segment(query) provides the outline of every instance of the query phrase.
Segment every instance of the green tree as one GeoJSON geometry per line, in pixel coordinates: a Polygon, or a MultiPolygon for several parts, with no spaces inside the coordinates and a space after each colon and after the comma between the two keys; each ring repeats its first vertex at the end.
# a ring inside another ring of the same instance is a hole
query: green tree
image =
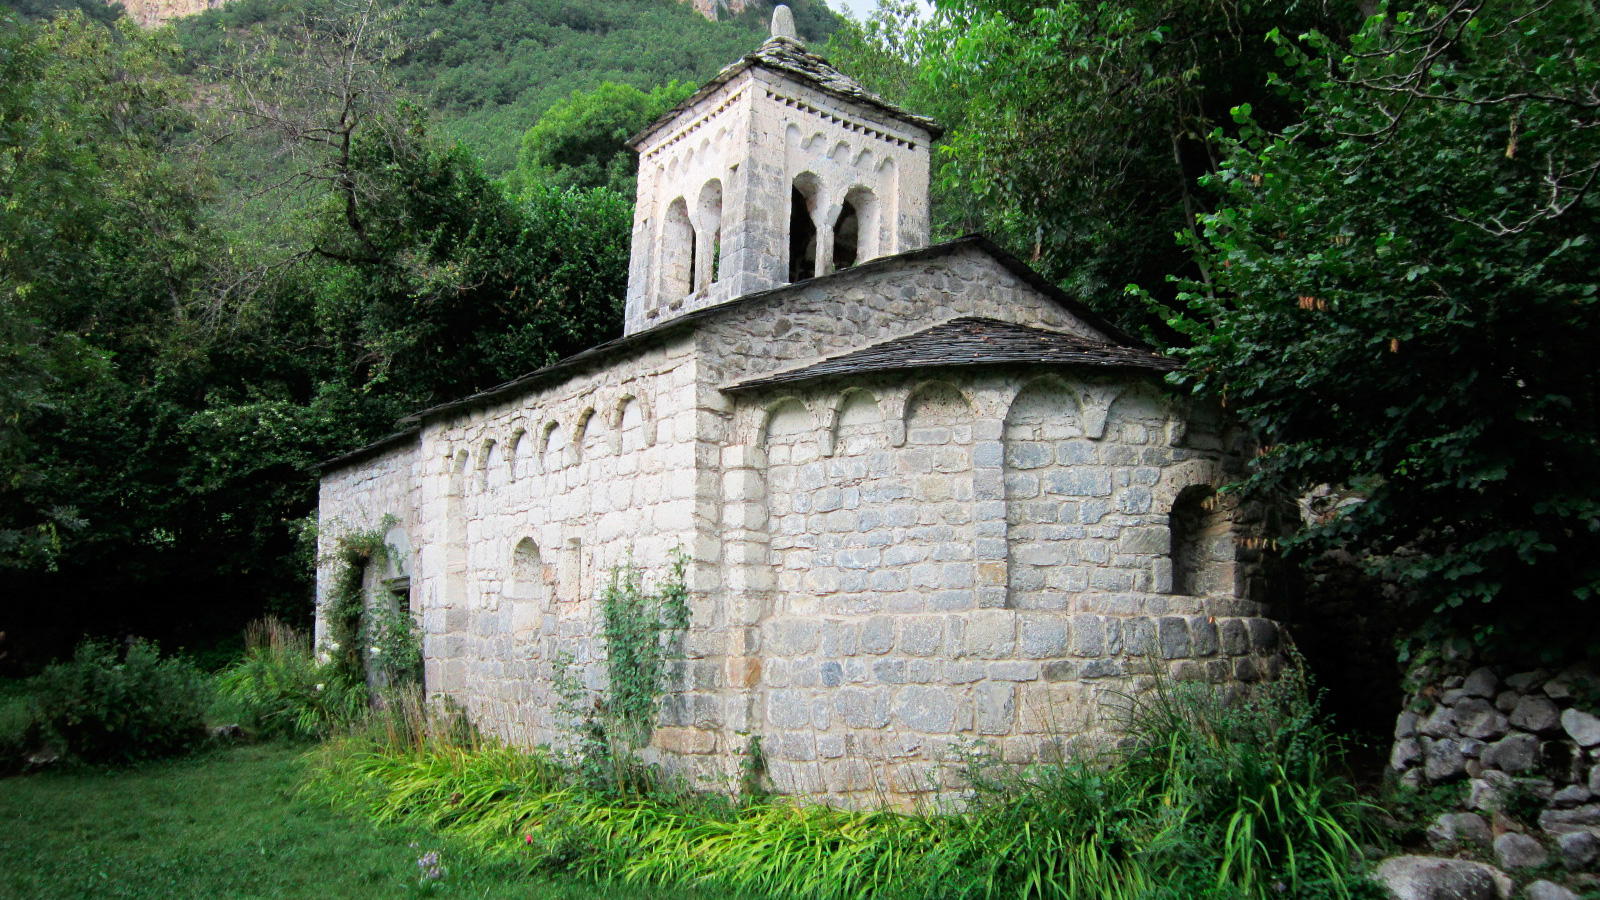
{"type": "Polygon", "coordinates": [[[1201,218],[1205,238],[1195,245],[1213,279],[1185,284],[1188,312],[1172,322],[1194,342],[1183,378],[1193,389],[1218,396],[1261,431],[1266,445],[1244,488],[1300,496],[1322,483],[1357,488],[1365,502],[1319,511],[1303,545],[1353,549],[1375,570],[1405,586],[1431,619],[1423,637],[1468,636],[1502,651],[1528,646],[1593,650],[1592,597],[1600,582],[1600,390],[1596,375],[1599,202],[1592,189],[1600,164],[1600,22],[1593,4],[1579,0],[1466,3],[1374,17],[1345,50],[1324,36],[1277,44],[1289,71],[1286,94],[1304,105],[1304,121],[1279,131],[1264,129],[1246,106],[1235,112],[1244,130],[1211,183],[1222,195],[1221,209],[1201,218]]]}
{"type": "Polygon", "coordinates": [[[928,54],[925,75],[943,90],[967,97],[964,121],[947,139],[947,187],[965,192],[983,215],[981,226],[1119,324],[1136,332],[1153,321],[1142,307],[1125,299],[1120,289],[1132,280],[1161,290],[1164,276],[1180,272],[1204,279],[1210,276],[1170,236],[1192,230],[1207,201],[1195,188],[1196,178],[1214,169],[1218,156],[1217,129],[1229,125],[1227,110],[1249,101],[1267,118],[1275,105],[1266,82],[1274,61],[1263,37],[1276,25],[1294,33],[1317,26],[1334,33],[1359,25],[1354,2],[1307,4],[1274,0],[1248,7],[1229,0],[1139,0],[1129,3],[1058,0],[1043,4],[1013,0],[936,0],[935,31],[944,51],[928,54]]]}
{"type": "Polygon", "coordinates": [[[629,198],[635,195],[637,159],[625,142],[693,93],[695,87],[674,80],[647,93],[629,85],[603,82],[592,91],[579,91],[552,107],[523,136],[517,166],[510,179],[514,187],[541,181],[556,187],[609,188],[629,198]]]}

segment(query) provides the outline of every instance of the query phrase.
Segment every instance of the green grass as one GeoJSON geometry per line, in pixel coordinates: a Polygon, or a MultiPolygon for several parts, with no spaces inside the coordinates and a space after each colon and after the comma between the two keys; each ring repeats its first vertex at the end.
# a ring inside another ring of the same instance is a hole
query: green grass
{"type": "Polygon", "coordinates": [[[304,749],[262,744],[215,752],[121,771],[73,770],[0,779],[0,898],[11,900],[78,900],[289,898],[355,900],[420,896],[533,900],[691,900],[699,894],[538,879],[512,863],[490,861],[423,832],[373,826],[294,800],[304,749]],[[450,871],[441,883],[419,889],[416,859],[427,850],[438,850],[450,871]]]}

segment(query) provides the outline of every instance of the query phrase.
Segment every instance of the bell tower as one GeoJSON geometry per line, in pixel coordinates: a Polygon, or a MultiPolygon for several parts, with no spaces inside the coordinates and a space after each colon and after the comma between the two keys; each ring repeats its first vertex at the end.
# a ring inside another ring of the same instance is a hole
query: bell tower
{"type": "Polygon", "coordinates": [[[943,133],[935,121],[900,109],[874,95],[804,47],[787,6],[774,10],[771,38],[757,50],[721,72],[695,94],[630,141],[640,158],[626,307],[626,334],[636,333],[690,312],[763,290],[823,275],[872,259],[926,247],[929,240],[929,144],[943,133]]]}

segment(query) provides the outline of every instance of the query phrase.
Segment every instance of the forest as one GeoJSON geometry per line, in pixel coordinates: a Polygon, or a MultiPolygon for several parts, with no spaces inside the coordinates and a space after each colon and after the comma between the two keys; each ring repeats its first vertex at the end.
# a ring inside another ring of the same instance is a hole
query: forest
{"type": "MultiPolygon", "coordinates": [[[[84,632],[143,635],[203,654],[263,612],[306,623],[317,463],[387,434],[397,416],[507,379],[618,334],[631,209],[631,157],[620,142],[762,39],[767,5],[715,24],[672,0],[457,0],[453,3],[242,0],[165,28],[144,32],[99,5],[27,2],[0,16],[0,552],[11,585],[0,618],[8,665],[26,667],[63,652],[84,632]]],[[[936,151],[936,238],[983,230],[1102,314],[1182,360],[1179,389],[1215,398],[1261,434],[1264,450],[1239,490],[1301,503],[1307,524],[1282,549],[1309,564],[1337,554],[1386,587],[1402,655],[1445,639],[1516,653],[1593,654],[1595,635],[1581,627],[1600,579],[1600,501],[1595,334],[1600,15],[1582,0],[1389,4],[1148,0],[1125,4],[936,0],[931,17],[888,0],[864,23],[837,18],[819,2],[795,3],[802,31],[832,62],[890,100],[938,118],[950,131],[936,151]]]]}

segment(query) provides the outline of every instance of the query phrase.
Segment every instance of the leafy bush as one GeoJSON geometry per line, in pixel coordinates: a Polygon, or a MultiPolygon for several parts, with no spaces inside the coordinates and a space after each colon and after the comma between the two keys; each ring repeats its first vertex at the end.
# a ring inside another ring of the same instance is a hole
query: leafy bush
{"type": "Polygon", "coordinates": [[[37,719],[47,734],[60,741],[66,752],[86,762],[119,763],[179,754],[188,751],[205,738],[204,714],[212,692],[209,680],[185,657],[162,657],[155,644],[141,639],[130,639],[122,653],[110,642],[92,639],[81,642],[70,661],[51,664],[36,678],[34,703],[37,719]]]}
{"type": "Polygon", "coordinates": [[[428,739],[402,742],[350,738],[326,745],[305,795],[382,821],[426,824],[493,851],[522,854],[543,870],[661,885],[702,885],[734,892],[813,898],[998,897],[1154,900],[1377,897],[1356,872],[1367,807],[1335,772],[1340,747],[1317,723],[1305,680],[1294,674],[1231,706],[1208,685],[1158,685],[1125,709],[1126,748],[1098,759],[1075,759],[1017,770],[990,763],[972,769],[973,792],[964,812],[907,814],[888,810],[850,811],[777,800],[738,805],[691,796],[596,791],[578,771],[544,751],[523,752],[477,736],[458,741],[436,728],[428,739]]]}
{"type": "Polygon", "coordinates": [[[364,683],[348,677],[331,664],[316,661],[307,636],[269,616],[246,627],[246,655],[219,676],[218,690],[232,705],[244,726],[263,737],[324,738],[339,726],[356,720],[367,707],[368,693],[364,683]]]}

